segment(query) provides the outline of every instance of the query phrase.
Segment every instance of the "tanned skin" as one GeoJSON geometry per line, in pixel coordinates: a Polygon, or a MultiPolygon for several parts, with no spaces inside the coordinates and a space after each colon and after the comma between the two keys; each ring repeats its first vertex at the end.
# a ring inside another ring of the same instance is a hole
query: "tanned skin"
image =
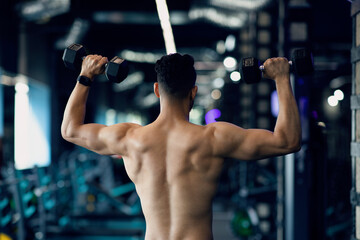
{"type": "MultiPolygon", "coordinates": [[[[159,115],[155,121],[146,126],[130,123],[121,123],[110,126],[98,124],[84,124],[86,102],[90,88],[81,84],[77,83],[68,101],[64,114],[61,131],[64,139],[75,144],[104,155],[122,155],[128,176],[134,183],[141,202],[146,222],[146,240],[206,240],[213,239],[212,230],[212,200],[217,188],[218,178],[223,166],[224,158],[233,158],[241,160],[255,160],[294,152],[300,150],[301,128],[297,105],[292,92],[289,77],[289,67],[288,60],[284,58],[268,59],[264,64],[265,68],[264,77],[275,80],[279,101],[279,113],[274,131],[270,131],[258,129],[244,129],[226,122],[217,122],[202,126],[196,125],[189,122],[189,112],[197,92],[197,86],[193,87],[185,99],[177,99],[163,91],[159,83],[154,83],[154,92],[160,99],[161,110],[159,115]]],[[[100,55],[89,55],[83,61],[81,74],[93,79],[95,75],[102,73],[103,66],[108,60],[100,55]]]]}

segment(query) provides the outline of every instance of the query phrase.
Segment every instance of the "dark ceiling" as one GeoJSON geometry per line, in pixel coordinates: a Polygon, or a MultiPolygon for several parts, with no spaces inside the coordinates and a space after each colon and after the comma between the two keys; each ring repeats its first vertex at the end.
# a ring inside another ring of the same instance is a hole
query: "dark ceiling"
{"type": "MultiPolygon", "coordinates": [[[[87,46],[91,51],[109,56],[119,55],[125,48],[142,53],[151,53],[166,54],[165,46],[156,8],[155,0],[135,0],[129,1],[107,0],[96,1],[92,0],[27,0],[5,0],[0,3],[0,12],[2,21],[0,23],[2,42],[0,58],[3,67],[9,66],[9,62],[19,63],[14,53],[18,50],[19,33],[25,29],[29,35],[35,35],[44,40],[60,53],[69,43],[78,42],[87,46]],[[25,12],[24,7],[40,2],[51,3],[68,3],[68,9],[52,8],[52,16],[46,11],[31,15],[29,9],[25,12]],[[74,27],[79,27],[75,32],[74,27]],[[13,24],[8,24],[9,20],[13,24]]],[[[209,68],[215,71],[225,56],[216,53],[216,45],[220,40],[224,41],[229,34],[236,36],[238,47],[242,42],[240,35],[243,29],[249,29],[249,16],[254,13],[267,12],[272,18],[271,30],[275,36],[272,40],[273,51],[271,55],[277,54],[277,29],[279,0],[233,0],[234,7],[214,5],[217,0],[166,0],[172,20],[172,26],[176,47],[179,52],[193,54],[197,61],[216,62],[209,68]],[[240,13],[246,15],[242,26],[224,26],[231,21],[219,23],[221,17],[239,17],[240,13]],[[195,9],[211,9],[220,14],[215,17],[209,15],[201,16],[191,13],[195,9]],[[251,4],[262,2],[265,3],[257,9],[251,10],[235,6],[239,2],[251,4]]],[[[289,4],[305,2],[309,3],[305,12],[312,21],[309,34],[311,39],[311,46],[316,57],[315,67],[321,66],[321,70],[332,71],[330,79],[340,74],[350,74],[349,54],[351,48],[352,20],[350,16],[350,2],[345,0],[295,0],[283,0],[289,4]]],[[[147,69],[154,76],[153,67],[145,64],[139,67],[146,75],[147,69]]],[[[237,59],[244,57],[236,50],[234,54],[237,59]]],[[[319,76],[329,78],[329,72],[319,76]]],[[[200,73],[210,77],[209,72],[200,73]]],[[[10,68],[14,73],[19,68],[10,68]]],[[[329,84],[325,80],[323,84],[329,84]]]]}
{"type": "MultiPolygon", "coordinates": [[[[83,28],[83,37],[76,39],[97,50],[101,48],[116,51],[126,48],[139,49],[146,51],[165,51],[161,27],[157,15],[155,0],[138,0],[128,1],[106,0],[99,1],[89,0],[55,0],[51,1],[45,0],[41,1],[29,0],[6,0],[1,3],[2,8],[1,13],[7,15],[7,19],[18,17],[21,22],[26,22],[28,26],[33,26],[30,31],[47,31],[49,37],[65,37],[76,19],[86,22],[88,29],[83,28]],[[69,3],[70,8],[64,11],[49,17],[39,14],[32,19],[24,13],[24,7],[36,2],[48,2],[69,3]]],[[[176,15],[180,22],[173,22],[173,32],[177,49],[206,47],[214,49],[217,41],[224,40],[230,34],[239,35],[240,30],[248,27],[248,16],[244,21],[244,26],[230,28],[216,23],[207,17],[189,17],[192,10],[197,9],[211,8],[228,17],[243,13],[248,14],[253,12],[244,8],[227,6],[221,7],[214,5],[212,0],[166,0],[170,14],[176,15]]],[[[311,14],[308,18],[313,18],[310,35],[313,40],[313,47],[321,47],[351,43],[351,30],[350,3],[345,0],[336,0],[328,1],[324,0],[292,1],[285,0],[285,2],[310,2],[311,14]]],[[[264,2],[263,6],[253,11],[266,11],[274,17],[276,22],[279,0],[236,0],[232,2],[264,2]]]]}

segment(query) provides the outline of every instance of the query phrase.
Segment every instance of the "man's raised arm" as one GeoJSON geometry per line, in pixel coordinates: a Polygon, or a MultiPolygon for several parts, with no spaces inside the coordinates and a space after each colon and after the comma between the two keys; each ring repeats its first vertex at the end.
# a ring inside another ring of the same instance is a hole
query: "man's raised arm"
{"type": "MultiPolygon", "coordinates": [[[[90,150],[104,155],[119,154],[118,148],[115,153],[113,148],[120,146],[120,153],[121,151],[121,140],[125,135],[128,129],[134,126],[136,124],[125,123],[109,126],[94,123],[88,124],[84,124],[84,120],[86,111],[86,103],[90,87],[77,82],[75,87],[70,96],[64,112],[63,122],[61,128],[61,133],[64,139],[75,144],[86,148],[90,150]]],[[[94,76],[103,73],[104,65],[108,62],[107,58],[97,55],[88,55],[83,61],[82,68],[80,76],[84,76],[93,81],[94,76]]]]}
{"type": "Polygon", "coordinates": [[[260,129],[250,129],[246,130],[231,124],[220,122],[212,124],[214,135],[214,143],[213,147],[216,155],[224,157],[229,157],[246,160],[254,160],[263,158],[291,153],[299,150],[301,146],[301,126],[297,104],[292,92],[289,75],[289,64],[287,58],[275,58],[267,60],[264,64],[264,77],[275,80],[279,103],[279,113],[274,130],[273,132],[260,129]]]}

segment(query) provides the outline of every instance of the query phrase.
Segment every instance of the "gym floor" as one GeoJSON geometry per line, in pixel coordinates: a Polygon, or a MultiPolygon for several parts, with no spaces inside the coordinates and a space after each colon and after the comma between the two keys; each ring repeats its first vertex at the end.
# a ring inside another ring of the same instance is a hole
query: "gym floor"
{"type": "MultiPolygon", "coordinates": [[[[277,99],[274,82],[261,78],[257,84],[248,84],[244,73],[240,74],[241,58],[254,57],[262,62],[271,57],[284,56],[290,60],[293,49],[304,48],[310,50],[313,56],[314,74],[305,77],[292,74],[291,78],[301,117],[303,145],[301,151],[295,154],[252,162],[242,162],[227,158],[213,204],[213,232],[215,240],[247,239],[252,240],[342,240],[354,237],[354,206],[360,202],[350,196],[354,173],[350,149],[355,127],[350,106],[354,72],[352,64],[355,54],[351,55],[356,28],[354,13],[359,1],[295,0],[166,0],[176,52],[191,54],[194,58],[199,90],[190,117],[192,123],[204,125],[212,121],[227,121],[245,128],[259,128],[273,130],[278,112],[277,99]]],[[[78,75],[77,62],[71,61],[72,52],[65,59],[71,62],[65,66],[63,59],[64,50],[72,43],[82,44],[88,52],[100,54],[111,59],[115,56],[128,60],[128,77],[120,84],[116,83],[120,70],[95,78],[88,100],[85,121],[109,125],[121,122],[132,122],[144,125],[155,120],[159,112],[159,103],[153,92],[153,84],[156,80],[154,69],[155,62],[169,50],[171,44],[164,40],[164,34],[170,34],[161,26],[155,0],[122,1],[110,0],[97,1],[91,0],[1,0],[0,5],[0,240],[57,239],[143,239],[146,227],[138,195],[125,170],[121,156],[101,156],[66,142],[61,136],[60,128],[66,103],[78,75]]]]}

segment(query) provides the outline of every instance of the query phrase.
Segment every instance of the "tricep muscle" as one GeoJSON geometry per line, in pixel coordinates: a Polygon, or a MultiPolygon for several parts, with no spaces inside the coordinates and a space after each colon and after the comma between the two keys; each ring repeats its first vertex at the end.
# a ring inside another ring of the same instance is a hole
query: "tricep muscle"
{"type": "Polygon", "coordinates": [[[103,155],[121,154],[121,147],[119,152],[115,152],[117,146],[122,144],[121,142],[124,138],[129,129],[140,125],[128,123],[122,123],[109,126],[98,124],[93,123],[91,124],[84,124],[79,126],[74,132],[71,136],[63,137],[68,141],[103,155]]]}
{"type": "Polygon", "coordinates": [[[272,156],[280,155],[289,153],[295,150],[287,145],[285,137],[280,133],[275,133],[267,130],[259,129],[244,129],[232,124],[223,122],[212,123],[214,134],[214,146],[216,154],[222,157],[227,157],[244,160],[256,160],[272,156]]]}

